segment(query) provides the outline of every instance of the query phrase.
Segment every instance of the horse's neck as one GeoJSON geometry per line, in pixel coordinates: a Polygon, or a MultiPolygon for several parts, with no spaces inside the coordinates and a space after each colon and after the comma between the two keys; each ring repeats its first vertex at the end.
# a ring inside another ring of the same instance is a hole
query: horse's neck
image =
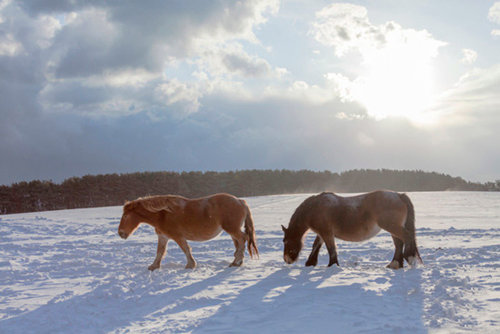
{"type": "Polygon", "coordinates": [[[301,239],[308,230],[309,230],[309,226],[302,220],[297,219],[292,221],[288,229],[291,234],[292,235],[297,238],[301,239]]]}
{"type": "Polygon", "coordinates": [[[135,211],[136,214],[140,217],[142,222],[146,223],[154,227],[156,227],[158,219],[157,217],[158,213],[154,213],[147,210],[139,207],[135,211]]]}

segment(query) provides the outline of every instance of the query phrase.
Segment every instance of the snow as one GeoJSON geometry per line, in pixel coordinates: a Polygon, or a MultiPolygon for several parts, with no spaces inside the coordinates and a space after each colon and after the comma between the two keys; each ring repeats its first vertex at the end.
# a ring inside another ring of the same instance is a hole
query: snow
{"type": "Polygon", "coordinates": [[[184,270],[185,256],[176,244],[171,242],[161,269],[151,273],[146,269],[155,257],[157,239],[151,226],[143,225],[126,241],[116,235],[122,207],[114,207],[31,213],[0,216],[0,333],[165,333],[169,332],[226,333],[336,332],[341,333],[414,333],[441,332],[500,333],[500,194],[475,192],[408,193],[416,208],[417,241],[425,265],[395,271],[384,267],[392,258],[394,248],[389,234],[383,231],[371,239],[361,243],[337,241],[340,267],[327,267],[326,249],[322,248],[317,268],[303,267],[315,236],[308,234],[305,247],[297,264],[287,265],[283,262],[281,224],[286,226],[293,211],[309,195],[303,194],[246,198],[255,220],[260,260],[250,260],[247,253],[243,267],[229,268],[234,249],[227,233],[205,243],[190,242],[198,267],[193,270],[184,270]]]}

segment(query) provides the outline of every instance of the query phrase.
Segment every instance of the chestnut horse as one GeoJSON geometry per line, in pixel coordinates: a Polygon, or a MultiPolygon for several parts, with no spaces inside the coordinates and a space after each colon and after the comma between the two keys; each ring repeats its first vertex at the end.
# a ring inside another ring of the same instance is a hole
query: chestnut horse
{"type": "Polygon", "coordinates": [[[352,197],[344,197],[331,193],[324,192],[307,198],[296,210],[292,216],[288,228],[282,227],[284,234],[284,261],[289,264],[295,262],[303,246],[304,237],[310,229],[318,235],[314,241],[311,253],[305,265],[310,266],[316,266],[320,249],[324,242],[329,253],[329,266],[338,263],[335,241],[336,237],[342,240],[356,242],[366,240],[374,236],[382,229],[391,233],[395,247],[395,253],[393,259],[386,267],[394,269],[403,268],[403,258],[412,266],[416,264],[417,259],[422,263],[416,244],[415,227],[415,215],[413,205],[407,195],[389,191],[376,191],[352,197]]]}
{"type": "Polygon", "coordinates": [[[195,268],[196,264],[187,241],[205,241],[213,238],[220,234],[223,229],[231,236],[235,246],[234,260],[230,266],[240,266],[243,262],[245,246],[245,242],[248,242],[248,251],[251,257],[258,254],[253,220],[249,209],[245,201],[228,194],[216,194],[211,196],[195,199],[188,199],[180,196],[170,195],[145,197],[126,203],[123,208],[123,213],[117,233],[124,239],[131,235],[138,227],[140,223],[146,223],[154,227],[158,237],[158,242],[156,258],[148,268],[152,271],[160,267],[160,263],[165,255],[168,241],[172,239],[178,244],[185,254],[187,259],[186,268],[195,268]],[[240,231],[244,224],[245,232],[240,231]]]}

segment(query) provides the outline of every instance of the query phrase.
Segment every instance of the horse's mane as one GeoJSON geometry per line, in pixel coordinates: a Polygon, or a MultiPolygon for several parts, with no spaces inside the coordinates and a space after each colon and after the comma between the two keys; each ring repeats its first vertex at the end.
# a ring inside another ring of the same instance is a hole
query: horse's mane
{"type": "Polygon", "coordinates": [[[305,200],[297,207],[290,220],[289,229],[295,227],[295,225],[300,223],[306,219],[315,203],[317,198],[320,195],[314,195],[309,197],[305,200]]]}
{"type": "Polygon", "coordinates": [[[145,209],[152,212],[157,212],[163,210],[172,211],[172,207],[179,198],[178,196],[166,195],[158,195],[152,196],[141,197],[135,200],[128,202],[124,205],[124,211],[134,210],[140,205],[145,209]]]}
{"type": "Polygon", "coordinates": [[[297,207],[290,220],[289,228],[294,228],[302,223],[310,217],[311,212],[315,211],[315,207],[321,200],[323,196],[328,195],[335,195],[330,192],[322,192],[322,193],[315,195],[310,196],[305,200],[297,207]]]}

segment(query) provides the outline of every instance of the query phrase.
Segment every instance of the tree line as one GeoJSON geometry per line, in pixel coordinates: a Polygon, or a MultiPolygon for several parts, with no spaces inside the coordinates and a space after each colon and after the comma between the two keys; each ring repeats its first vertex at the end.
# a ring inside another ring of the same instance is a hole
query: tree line
{"type": "Polygon", "coordinates": [[[127,200],[132,200],[143,196],[161,194],[176,194],[188,197],[198,197],[220,192],[226,192],[241,197],[294,193],[314,193],[324,191],[331,191],[340,193],[353,192],[364,192],[380,189],[389,189],[397,191],[439,191],[450,190],[473,191],[500,191],[500,181],[484,183],[472,183],[461,178],[433,172],[382,169],[376,170],[361,169],[335,173],[329,171],[291,170],[248,170],[221,172],[142,172],[123,174],[89,175],[70,178],[59,184],[48,181],[36,181],[15,183],[10,186],[0,186],[0,214],[79,208],[121,205],[127,200]]]}

